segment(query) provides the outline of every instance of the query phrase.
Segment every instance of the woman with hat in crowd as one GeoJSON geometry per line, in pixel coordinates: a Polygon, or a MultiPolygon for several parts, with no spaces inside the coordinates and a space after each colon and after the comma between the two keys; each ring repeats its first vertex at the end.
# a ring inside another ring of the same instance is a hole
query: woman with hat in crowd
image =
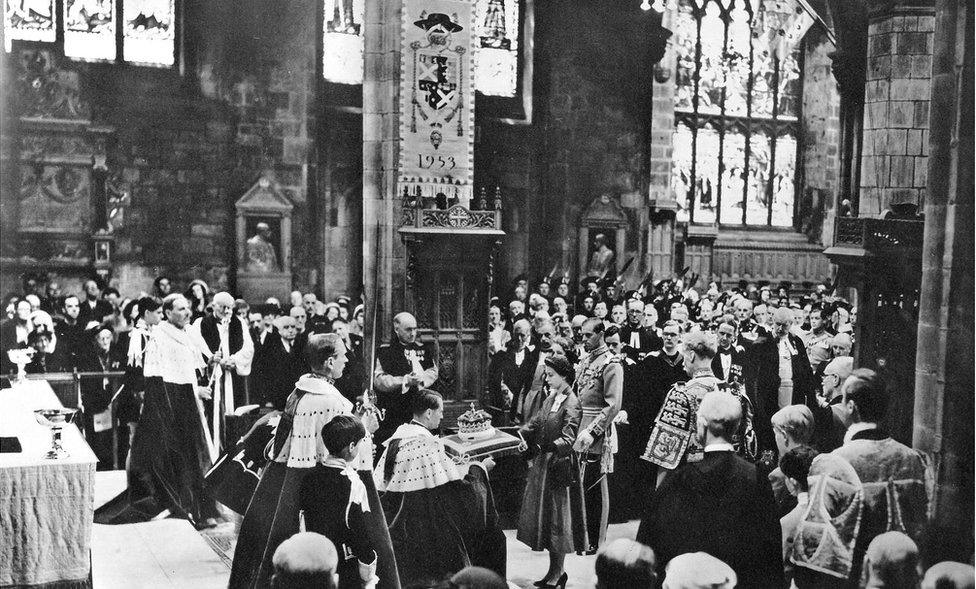
{"type": "Polygon", "coordinates": [[[541,409],[532,420],[521,428],[520,432],[529,444],[529,451],[537,454],[531,461],[518,522],[517,538],[535,551],[549,550],[549,570],[541,580],[534,584],[539,587],[565,587],[567,580],[564,565],[566,554],[584,550],[587,545],[581,486],[578,463],[572,449],[577,434],[581,416],[580,403],[572,388],[575,376],[572,364],[563,356],[555,355],[545,359],[545,372],[547,395],[541,409]]]}

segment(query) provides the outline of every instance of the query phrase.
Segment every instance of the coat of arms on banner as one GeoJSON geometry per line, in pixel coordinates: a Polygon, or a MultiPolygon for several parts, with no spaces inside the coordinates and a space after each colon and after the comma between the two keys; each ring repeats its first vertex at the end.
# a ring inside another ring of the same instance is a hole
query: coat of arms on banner
{"type": "Polygon", "coordinates": [[[473,4],[468,0],[403,0],[403,20],[400,135],[401,143],[399,174],[400,190],[414,196],[435,197],[439,194],[466,204],[470,199],[473,174],[474,76],[473,69],[473,4]]]}
{"type": "Polygon", "coordinates": [[[442,128],[449,125],[456,128],[457,137],[464,136],[463,119],[456,116],[462,104],[464,86],[462,79],[464,64],[462,60],[467,48],[452,44],[452,34],[461,31],[464,27],[455,22],[457,14],[450,16],[440,13],[425,14],[413,24],[426,31],[426,43],[415,41],[410,44],[415,72],[411,114],[411,132],[417,132],[417,117],[422,118],[432,129],[429,139],[434,149],[438,149],[443,140],[442,128]]]}

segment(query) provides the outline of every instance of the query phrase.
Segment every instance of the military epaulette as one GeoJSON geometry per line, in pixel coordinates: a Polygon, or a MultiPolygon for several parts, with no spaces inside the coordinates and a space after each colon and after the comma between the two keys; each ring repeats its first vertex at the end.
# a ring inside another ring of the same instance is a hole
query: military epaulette
{"type": "Polygon", "coordinates": [[[649,353],[648,356],[659,357],[661,356],[662,350],[654,350],[649,353]]]}
{"type": "Polygon", "coordinates": [[[390,348],[391,346],[392,345],[388,343],[384,343],[379,346],[379,349],[390,348]]]}

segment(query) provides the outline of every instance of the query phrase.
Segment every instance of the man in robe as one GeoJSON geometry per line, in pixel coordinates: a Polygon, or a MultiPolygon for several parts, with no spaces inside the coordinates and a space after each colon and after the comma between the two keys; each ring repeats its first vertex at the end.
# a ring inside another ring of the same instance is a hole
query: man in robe
{"type": "Polygon", "coordinates": [[[756,416],[756,432],[761,450],[774,450],[776,446],[769,420],[775,411],[792,404],[808,404],[815,394],[814,378],[802,340],[791,332],[793,317],[789,309],[781,308],[774,312],[774,333],[770,337],[760,336],[752,347],[748,348],[751,364],[745,376],[746,391],[755,404],[756,416]]]}
{"type": "Polygon", "coordinates": [[[402,312],[393,317],[395,337],[389,344],[382,345],[376,352],[374,371],[374,388],[377,394],[377,405],[385,411],[385,417],[375,437],[378,443],[385,442],[397,427],[410,421],[412,414],[412,398],[421,388],[430,388],[438,379],[438,368],[435,362],[435,352],[432,346],[417,341],[417,321],[410,313],[402,312]]]}
{"type": "MultiPolygon", "coordinates": [[[[322,427],[337,415],[352,415],[354,407],[334,386],[335,379],[341,376],[347,361],[346,350],[340,338],[334,334],[311,335],[305,349],[306,357],[312,372],[299,378],[294,391],[289,397],[276,430],[271,452],[272,458],[262,475],[242,521],[234,556],[229,588],[266,588],[272,568],[272,556],[282,542],[299,531],[300,491],[305,477],[316,464],[322,464],[330,457],[321,435],[322,427]]],[[[377,553],[378,588],[396,588],[400,587],[388,529],[372,477],[372,438],[368,434],[361,444],[358,455],[352,463],[366,486],[370,509],[365,515],[369,539],[377,553]]],[[[377,424],[372,413],[363,416],[367,433],[375,431],[377,424]]]]}
{"type": "Polygon", "coordinates": [[[644,326],[643,323],[645,307],[645,303],[639,299],[631,298],[626,301],[626,320],[621,329],[620,336],[623,351],[629,358],[635,362],[642,360],[653,351],[660,349],[663,345],[663,341],[657,334],[652,326],[644,326]]]}
{"type": "Polygon", "coordinates": [[[164,517],[160,512],[188,519],[199,528],[216,526],[217,506],[204,483],[204,475],[211,466],[202,400],[210,397],[210,390],[199,383],[204,364],[201,353],[186,330],[191,314],[189,302],[182,294],[172,294],[164,298],[162,308],[166,320],[154,328],[146,346],[144,357],[145,397],[132,445],[127,491],[95,512],[95,521],[104,524],[124,524],[164,517]]]}
{"type": "Polygon", "coordinates": [[[876,536],[889,531],[900,531],[917,541],[921,541],[928,521],[928,508],[933,489],[933,477],[924,454],[893,439],[883,427],[889,403],[888,394],[880,378],[874,371],[862,368],[853,371],[843,386],[843,406],[850,416],[851,425],[846,432],[843,445],[831,453],[847,460],[854,468],[863,486],[864,509],[854,553],[854,567],[850,579],[858,579],[866,548],[876,536]]]}
{"type": "Polygon", "coordinates": [[[211,313],[195,321],[189,330],[196,344],[211,367],[211,379],[214,389],[210,420],[214,443],[219,448],[223,446],[222,440],[224,432],[223,415],[233,415],[235,408],[246,403],[244,377],[250,374],[252,361],[254,357],[254,345],[251,337],[246,337],[248,328],[241,319],[233,314],[234,299],[228,292],[219,292],[213,297],[211,313]]]}
{"type": "Polygon", "coordinates": [[[424,388],[412,397],[412,417],[409,423],[401,424],[387,442],[387,447],[374,472],[375,486],[383,492],[382,501],[391,525],[390,531],[402,586],[424,583],[432,584],[471,565],[489,568],[504,576],[506,559],[503,535],[499,536],[496,511],[488,481],[488,472],[495,464],[490,458],[480,462],[457,462],[448,456],[441,441],[431,433],[439,427],[443,414],[443,400],[440,394],[424,388]]]}
{"type": "Polygon", "coordinates": [[[271,241],[272,233],[268,224],[264,222],[259,222],[256,226],[256,234],[247,240],[246,244],[247,260],[247,271],[252,272],[261,273],[278,272],[280,269],[278,265],[277,254],[271,241]]]}
{"type": "Polygon", "coordinates": [[[737,587],[761,589],[783,586],[781,528],[768,480],[757,474],[756,466],[735,454],[733,440],[743,418],[742,405],[736,397],[722,391],[713,391],[704,396],[696,412],[697,436],[703,447],[703,458],[698,461],[685,463],[669,474],[654,493],[648,510],[639,527],[637,541],[650,546],[658,559],[658,574],[664,576],[664,565],[677,555],[693,552],[706,552],[729,564],[739,578],[737,587]]]}

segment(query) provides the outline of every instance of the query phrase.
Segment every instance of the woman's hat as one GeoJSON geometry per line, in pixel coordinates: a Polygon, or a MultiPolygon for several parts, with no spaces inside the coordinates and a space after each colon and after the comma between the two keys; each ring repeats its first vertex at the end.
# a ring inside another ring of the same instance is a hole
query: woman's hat
{"type": "Polygon", "coordinates": [[[546,358],[545,365],[551,368],[568,382],[572,383],[575,378],[575,371],[573,365],[565,356],[557,355],[553,355],[546,358]]]}

